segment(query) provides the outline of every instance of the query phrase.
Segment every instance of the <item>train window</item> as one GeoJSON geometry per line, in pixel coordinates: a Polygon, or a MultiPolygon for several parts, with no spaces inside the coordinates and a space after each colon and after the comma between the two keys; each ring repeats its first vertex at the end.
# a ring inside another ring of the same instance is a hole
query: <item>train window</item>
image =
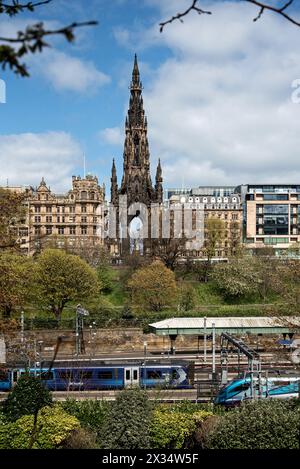
{"type": "Polygon", "coordinates": [[[125,378],[126,380],[130,380],[130,370],[126,370],[126,374],[125,378]]]}
{"type": "Polygon", "coordinates": [[[98,372],[98,379],[103,380],[111,380],[113,379],[113,375],[112,371],[106,370],[98,372]]]}
{"type": "Polygon", "coordinates": [[[138,379],[138,375],[137,370],[133,370],[133,380],[137,380],[138,379]]]}
{"type": "Polygon", "coordinates": [[[238,393],[242,391],[246,391],[250,388],[250,384],[240,384],[242,385],[235,387],[237,388],[235,388],[231,390],[235,393],[238,393]]]}
{"type": "Polygon", "coordinates": [[[172,370],[172,380],[174,380],[178,379],[178,374],[176,370],[172,370]]]}
{"type": "Polygon", "coordinates": [[[64,380],[69,381],[74,379],[74,376],[75,372],[70,370],[59,370],[58,373],[60,379],[64,380]]]}
{"type": "Polygon", "coordinates": [[[80,379],[85,380],[89,380],[93,378],[93,372],[91,371],[84,371],[80,372],[80,379]]]}
{"type": "Polygon", "coordinates": [[[8,373],[6,371],[0,370],[0,381],[7,381],[8,379],[8,373]]]}
{"type": "Polygon", "coordinates": [[[38,378],[40,376],[41,380],[53,380],[54,378],[52,370],[51,372],[45,371],[47,372],[43,372],[42,371],[41,376],[40,373],[37,373],[38,378]]]}
{"type": "Polygon", "coordinates": [[[157,370],[147,370],[147,379],[161,379],[161,371],[157,370]]]}

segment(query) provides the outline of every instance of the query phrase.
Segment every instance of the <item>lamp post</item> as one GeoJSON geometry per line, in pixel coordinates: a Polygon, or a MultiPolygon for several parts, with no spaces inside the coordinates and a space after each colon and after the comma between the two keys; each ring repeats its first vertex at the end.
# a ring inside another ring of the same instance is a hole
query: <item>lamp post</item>
{"type": "Polygon", "coordinates": [[[206,365],[207,361],[207,328],[206,330],[207,324],[207,319],[205,315],[204,320],[204,362],[206,365]]]}
{"type": "Polygon", "coordinates": [[[147,347],[147,343],[148,342],[144,341],[144,369],[144,389],[146,389],[146,361],[147,347]]]}
{"type": "Polygon", "coordinates": [[[43,342],[41,339],[39,342],[38,340],[39,350],[39,354],[40,370],[40,377],[42,374],[42,346],[43,342]]]}
{"type": "Polygon", "coordinates": [[[78,356],[79,354],[83,353],[84,349],[84,345],[83,326],[83,319],[84,317],[89,315],[89,312],[83,308],[79,303],[76,308],[76,355],[78,356]]]}
{"type": "Polygon", "coordinates": [[[212,323],[212,368],[213,378],[215,374],[216,363],[215,362],[215,344],[215,323],[212,323]]]}

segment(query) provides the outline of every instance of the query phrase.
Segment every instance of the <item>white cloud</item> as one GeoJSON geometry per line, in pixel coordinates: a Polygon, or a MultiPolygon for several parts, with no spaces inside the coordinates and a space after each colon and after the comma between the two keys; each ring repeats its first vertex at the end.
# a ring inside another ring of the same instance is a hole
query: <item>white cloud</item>
{"type": "Polygon", "coordinates": [[[100,131],[99,134],[99,138],[101,139],[105,142],[112,145],[122,145],[124,141],[124,133],[121,129],[120,127],[114,127],[112,128],[106,128],[100,131]]]}
{"type": "Polygon", "coordinates": [[[82,156],[82,151],[79,144],[68,134],[64,132],[48,132],[39,134],[29,133],[10,135],[0,135],[0,162],[1,172],[0,185],[6,185],[7,179],[10,186],[25,185],[30,185],[34,186],[38,185],[43,176],[47,183],[53,190],[60,191],[65,191],[71,188],[71,175],[78,162],[82,156]]]}
{"type": "MultiPolygon", "coordinates": [[[[299,29],[281,18],[266,12],[260,20],[252,23],[257,9],[242,2],[205,2],[202,7],[213,11],[212,16],[198,15],[192,11],[183,23],[175,22],[167,26],[157,39],[158,20],[151,29],[140,34],[145,48],[151,45],[166,45],[170,50],[173,57],[164,61],[149,85],[145,86],[144,95],[145,110],[148,116],[150,147],[153,161],[160,155],[162,161],[165,186],[181,185],[183,177],[186,186],[212,184],[237,184],[251,182],[300,182],[300,133],[299,129],[300,106],[291,102],[292,81],[300,77],[299,29]]],[[[166,19],[178,11],[178,2],[168,1],[146,0],[161,8],[158,19],[166,19]]]]}
{"type": "Polygon", "coordinates": [[[93,62],[80,59],[55,50],[48,50],[50,51],[45,51],[38,61],[34,61],[34,68],[40,73],[58,90],[66,90],[83,93],[87,92],[93,94],[100,87],[110,82],[110,77],[96,68],[93,62]]]}

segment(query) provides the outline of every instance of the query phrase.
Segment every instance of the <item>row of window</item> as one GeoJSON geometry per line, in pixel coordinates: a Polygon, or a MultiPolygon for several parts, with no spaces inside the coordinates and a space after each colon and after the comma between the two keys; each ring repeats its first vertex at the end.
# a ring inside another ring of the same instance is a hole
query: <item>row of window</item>
{"type": "MultiPolygon", "coordinates": [[[[88,227],[86,226],[77,227],[75,226],[64,227],[62,226],[58,226],[57,229],[57,234],[62,235],[76,235],[76,227],[79,231],[80,228],[80,234],[83,235],[87,235],[88,233],[88,227]]],[[[52,235],[54,232],[54,227],[50,226],[46,226],[46,235],[52,235]]],[[[41,235],[41,228],[39,227],[35,227],[34,230],[35,231],[35,235],[41,235]]],[[[93,235],[97,235],[97,231],[98,227],[97,226],[93,226],[93,235]]]]}
{"type": "MultiPolygon", "coordinates": [[[[35,213],[41,213],[42,209],[46,208],[45,209],[46,213],[52,213],[53,208],[56,208],[56,212],[62,214],[67,213],[67,209],[68,209],[70,214],[75,213],[76,206],[67,206],[69,207],[61,206],[52,206],[52,205],[44,207],[40,205],[35,205],[34,208],[35,213]]],[[[80,206],[81,213],[87,213],[87,205],[85,204],[80,206]]],[[[93,212],[95,213],[97,206],[93,204],[93,212]]]]}
{"type": "MultiPolygon", "coordinates": [[[[64,223],[69,222],[73,223],[76,221],[76,217],[74,217],[56,216],[56,219],[50,215],[49,215],[47,216],[46,217],[46,223],[54,223],[52,222],[60,223],[64,223]]],[[[37,223],[41,223],[42,221],[42,217],[38,215],[37,214],[34,218],[34,222],[37,223]]],[[[80,220],[81,220],[81,223],[88,223],[88,216],[82,216],[80,220]]],[[[95,215],[93,218],[93,223],[97,223],[98,219],[95,215]]]]}

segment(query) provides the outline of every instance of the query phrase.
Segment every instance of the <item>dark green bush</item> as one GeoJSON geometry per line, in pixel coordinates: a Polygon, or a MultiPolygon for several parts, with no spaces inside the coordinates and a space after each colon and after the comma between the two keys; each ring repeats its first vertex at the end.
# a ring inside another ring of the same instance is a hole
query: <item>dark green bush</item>
{"type": "Polygon", "coordinates": [[[230,411],[224,416],[219,418],[217,423],[206,437],[206,448],[211,449],[299,449],[300,427],[300,408],[292,401],[282,401],[274,399],[250,402],[243,404],[240,408],[230,411]]]}
{"type": "Polygon", "coordinates": [[[101,437],[101,447],[105,449],[142,449],[150,447],[150,433],[151,413],[152,407],[150,403],[146,392],[138,388],[130,388],[122,391],[118,394],[116,401],[114,401],[110,412],[102,430],[101,437]]]}

